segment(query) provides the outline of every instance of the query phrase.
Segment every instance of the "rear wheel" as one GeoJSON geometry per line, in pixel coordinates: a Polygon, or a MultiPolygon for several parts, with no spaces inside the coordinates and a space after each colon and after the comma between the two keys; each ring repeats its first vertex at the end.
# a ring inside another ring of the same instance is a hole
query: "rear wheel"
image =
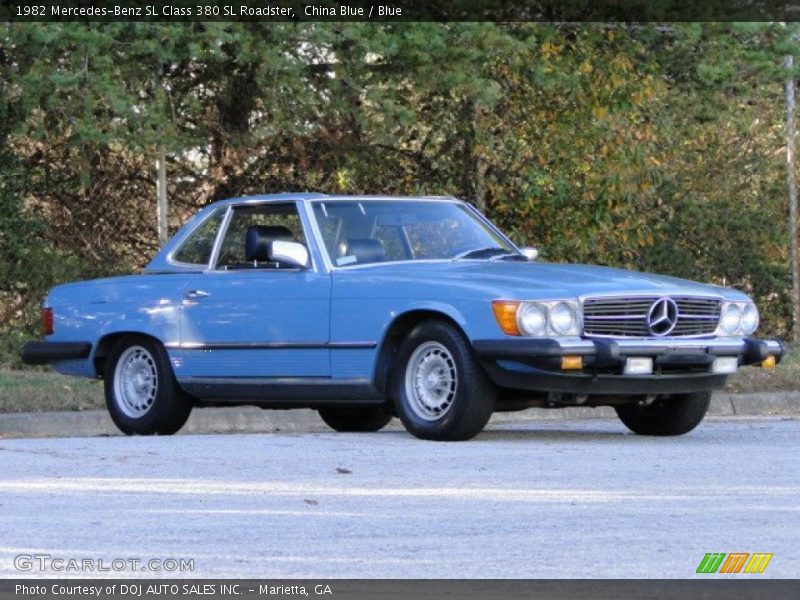
{"type": "Polygon", "coordinates": [[[319,415],[328,426],[339,432],[375,432],[386,426],[391,421],[392,416],[379,407],[326,407],[318,409],[319,415]]]}
{"type": "Polygon", "coordinates": [[[177,384],[167,354],[162,345],[153,339],[141,336],[126,336],[115,344],[106,362],[104,377],[106,402],[111,418],[119,429],[127,435],[166,435],[175,433],[184,425],[190,414],[192,407],[191,400],[177,384]]]}
{"type": "Polygon", "coordinates": [[[662,436],[672,436],[685,434],[694,429],[703,419],[709,407],[712,392],[696,392],[692,393],[657,397],[652,404],[643,406],[638,404],[626,405],[615,407],[617,414],[622,422],[633,432],[641,435],[662,436]]]}
{"type": "Polygon", "coordinates": [[[393,395],[397,412],[407,430],[418,438],[447,441],[466,440],[475,436],[485,427],[495,407],[496,390],[477,361],[471,348],[460,332],[452,326],[441,321],[431,320],[419,324],[401,344],[397,359],[398,367],[393,379],[393,395]]]}

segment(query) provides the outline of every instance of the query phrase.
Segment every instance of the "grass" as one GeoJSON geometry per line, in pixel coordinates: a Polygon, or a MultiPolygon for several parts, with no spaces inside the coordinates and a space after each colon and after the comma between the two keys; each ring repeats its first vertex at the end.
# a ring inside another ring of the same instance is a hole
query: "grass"
{"type": "Polygon", "coordinates": [[[748,392],[774,392],[791,390],[800,391],[800,344],[789,348],[787,354],[774,369],[766,369],[755,367],[745,367],[729,378],[726,391],[747,393],[748,392]]]}
{"type": "MultiPolygon", "coordinates": [[[[105,402],[103,396],[103,385],[102,381],[63,376],[49,370],[16,370],[0,369],[0,413],[64,411],[75,411],[105,409],[105,402]]],[[[756,367],[747,367],[730,377],[726,391],[733,392],[774,392],[792,390],[800,390],[800,346],[795,346],[775,369],[764,369],[756,367]]]]}
{"type": "Polygon", "coordinates": [[[74,411],[105,409],[105,402],[103,396],[103,382],[96,380],[63,376],[51,371],[0,370],[0,413],[29,412],[74,411]]]}

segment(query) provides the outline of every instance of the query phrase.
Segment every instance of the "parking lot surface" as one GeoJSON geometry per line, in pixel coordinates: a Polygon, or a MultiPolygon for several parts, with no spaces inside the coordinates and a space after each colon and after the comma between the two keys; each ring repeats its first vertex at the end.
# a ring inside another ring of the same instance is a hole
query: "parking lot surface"
{"type": "Polygon", "coordinates": [[[424,442],[396,429],[372,434],[302,433],[120,438],[72,438],[0,440],[0,577],[103,576],[414,578],[691,577],[707,552],[768,552],[774,555],[764,574],[727,577],[798,577],[800,566],[800,421],[794,419],[708,419],[694,433],[678,438],[646,438],[630,434],[614,419],[496,424],[473,441],[458,443],[424,442]],[[46,555],[52,558],[93,560],[96,568],[118,559],[193,559],[193,572],[142,571],[146,566],[99,573],[15,568],[19,555],[46,555]]]}

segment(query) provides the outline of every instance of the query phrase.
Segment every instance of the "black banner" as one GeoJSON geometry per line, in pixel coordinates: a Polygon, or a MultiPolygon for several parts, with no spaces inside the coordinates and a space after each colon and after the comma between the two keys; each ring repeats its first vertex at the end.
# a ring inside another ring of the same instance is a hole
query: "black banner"
{"type": "Polygon", "coordinates": [[[450,598],[454,600],[515,599],[657,600],[694,598],[736,600],[760,598],[774,600],[800,597],[800,580],[774,580],[737,578],[726,579],[670,580],[319,580],[102,580],[0,580],[0,600],[46,599],[51,600],[131,600],[139,598],[149,600],[197,600],[209,598],[233,600],[285,600],[297,598],[352,600],[450,598]]]}
{"type": "Polygon", "coordinates": [[[276,22],[351,21],[376,22],[425,21],[483,21],[512,22],[516,21],[603,22],[735,22],[800,21],[800,7],[796,2],[773,0],[521,0],[514,2],[503,0],[352,0],[348,1],[312,0],[65,0],[0,0],[0,20],[47,22],[86,21],[131,22],[141,21],[162,22],[231,21],[276,22]]]}

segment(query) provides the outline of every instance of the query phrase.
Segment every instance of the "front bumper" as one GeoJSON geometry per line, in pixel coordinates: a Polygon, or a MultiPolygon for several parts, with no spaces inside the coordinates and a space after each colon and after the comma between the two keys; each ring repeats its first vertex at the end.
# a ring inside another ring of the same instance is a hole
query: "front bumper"
{"type": "Polygon", "coordinates": [[[21,351],[21,356],[23,363],[30,365],[41,365],[62,360],[79,359],[86,359],[90,354],[92,346],[90,342],[61,342],[33,341],[25,343],[21,351]]]}
{"type": "Polygon", "coordinates": [[[744,338],[682,339],[655,339],[510,338],[498,340],[475,340],[472,346],[490,377],[498,385],[509,389],[580,394],[671,394],[710,390],[724,386],[727,375],[711,373],[711,365],[716,357],[737,357],[740,366],[759,364],[772,355],[778,363],[785,350],[780,341],[744,338]],[[654,372],[650,375],[622,375],[625,362],[628,357],[649,357],[653,359],[654,372]],[[581,356],[583,361],[583,369],[578,371],[561,371],[561,359],[565,356],[581,356]]]}

